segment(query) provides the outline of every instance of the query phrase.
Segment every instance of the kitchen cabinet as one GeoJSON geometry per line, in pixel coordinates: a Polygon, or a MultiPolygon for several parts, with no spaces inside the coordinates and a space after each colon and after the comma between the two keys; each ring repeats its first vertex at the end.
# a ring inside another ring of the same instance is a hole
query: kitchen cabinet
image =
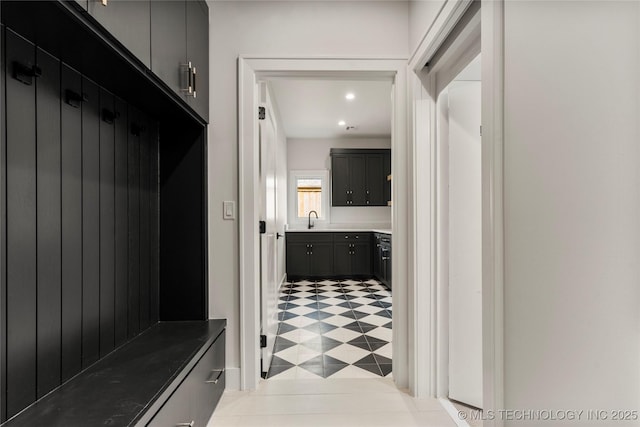
{"type": "Polygon", "coordinates": [[[333,274],[334,264],[333,266],[334,258],[333,233],[311,232],[309,233],[287,233],[286,254],[287,276],[295,278],[330,276],[333,274]]]}
{"type": "Polygon", "coordinates": [[[347,276],[352,277],[363,276],[367,276],[371,274],[371,246],[370,233],[334,233],[334,276],[347,276]]]}
{"type": "Polygon", "coordinates": [[[287,275],[290,279],[329,277],[370,277],[372,256],[371,245],[371,233],[366,232],[350,233],[316,232],[290,232],[286,234],[287,241],[286,245],[287,275]]]}
{"type": "Polygon", "coordinates": [[[208,7],[204,1],[171,1],[151,1],[150,13],[151,51],[151,70],[175,92],[181,96],[199,115],[208,121],[208,7]]]}
{"type": "Polygon", "coordinates": [[[386,172],[390,167],[390,150],[386,149],[331,149],[332,177],[332,206],[386,206],[388,197],[390,197],[390,186],[386,178],[386,172]]]}
{"type": "Polygon", "coordinates": [[[373,252],[373,275],[384,284],[391,289],[391,235],[380,233],[375,233],[374,237],[375,239],[375,244],[373,252]]]}
{"type": "Polygon", "coordinates": [[[88,11],[94,18],[100,24],[126,48],[138,58],[146,67],[150,67],[151,61],[151,40],[149,36],[151,23],[150,16],[150,0],[121,0],[113,1],[89,0],[87,6],[88,11]]]}

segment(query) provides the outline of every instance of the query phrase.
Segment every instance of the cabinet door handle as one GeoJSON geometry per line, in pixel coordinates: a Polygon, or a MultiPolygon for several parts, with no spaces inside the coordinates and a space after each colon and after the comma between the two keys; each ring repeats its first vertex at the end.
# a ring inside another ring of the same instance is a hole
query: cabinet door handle
{"type": "Polygon", "coordinates": [[[191,96],[193,92],[193,74],[192,70],[193,70],[192,64],[190,61],[185,64],[183,64],[183,67],[186,67],[187,71],[187,87],[186,89],[182,89],[182,91],[187,93],[187,95],[191,96]]]}
{"type": "Polygon", "coordinates": [[[212,370],[208,380],[205,381],[205,383],[209,383],[216,384],[218,383],[220,378],[224,372],[225,370],[223,369],[221,370],[212,370]],[[213,378],[215,375],[215,379],[213,378]]]}
{"type": "Polygon", "coordinates": [[[192,94],[193,98],[196,98],[197,83],[196,82],[196,69],[195,65],[192,69],[192,82],[193,92],[192,94]]]}
{"type": "Polygon", "coordinates": [[[389,257],[382,257],[382,260],[388,260],[391,258],[389,257]]]}
{"type": "Polygon", "coordinates": [[[194,425],[194,421],[192,420],[191,422],[187,423],[180,423],[176,424],[176,427],[193,427],[194,425]]]}

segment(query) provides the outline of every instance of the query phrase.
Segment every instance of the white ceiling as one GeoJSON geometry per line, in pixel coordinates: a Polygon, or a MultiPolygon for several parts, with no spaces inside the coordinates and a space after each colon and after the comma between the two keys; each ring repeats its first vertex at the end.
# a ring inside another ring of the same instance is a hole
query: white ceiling
{"type": "Polygon", "coordinates": [[[283,127],[287,138],[340,138],[377,136],[382,137],[389,137],[391,133],[391,81],[378,81],[287,79],[275,79],[269,82],[276,105],[280,112],[283,127]],[[347,93],[353,93],[356,98],[350,101],[344,98],[347,93]],[[343,126],[338,125],[339,120],[343,120],[347,123],[343,126]],[[357,126],[352,130],[346,130],[346,126],[357,126]]]}

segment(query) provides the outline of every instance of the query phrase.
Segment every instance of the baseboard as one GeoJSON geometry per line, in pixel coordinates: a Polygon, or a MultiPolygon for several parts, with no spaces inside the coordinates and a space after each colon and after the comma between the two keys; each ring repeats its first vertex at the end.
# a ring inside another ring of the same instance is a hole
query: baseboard
{"type": "Polygon", "coordinates": [[[225,370],[225,390],[234,391],[240,391],[240,368],[234,367],[230,368],[228,366],[225,370]]]}

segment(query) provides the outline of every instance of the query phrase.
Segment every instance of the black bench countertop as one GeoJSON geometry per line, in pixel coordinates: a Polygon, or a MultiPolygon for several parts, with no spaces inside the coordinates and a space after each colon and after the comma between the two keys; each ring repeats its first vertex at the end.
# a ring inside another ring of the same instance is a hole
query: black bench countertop
{"type": "Polygon", "coordinates": [[[159,322],[91,366],[2,425],[2,427],[103,426],[113,427],[134,425],[144,412],[178,377],[186,375],[185,368],[199,352],[203,353],[227,325],[225,319],[224,320],[159,322]]]}

